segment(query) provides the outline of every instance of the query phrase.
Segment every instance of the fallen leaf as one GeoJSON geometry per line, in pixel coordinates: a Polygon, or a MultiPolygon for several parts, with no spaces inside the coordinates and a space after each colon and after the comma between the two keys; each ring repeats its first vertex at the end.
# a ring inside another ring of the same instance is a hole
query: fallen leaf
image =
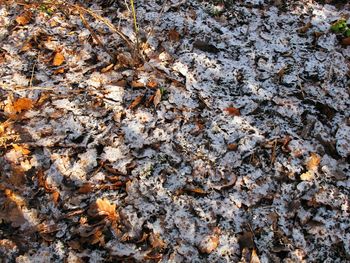
{"type": "Polygon", "coordinates": [[[342,39],[341,44],[346,46],[350,45],[350,37],[345,37],[347,38],[342,39]]]}
{"type": "Polygon", "coordinates": [[[180,35],[175,29],[171,29],[168,34],[169,40],[174,42],[178,42],[180,39],[180,35]]]}
{"type": "Polygon", "coordinates": [[[150,237],[149,238],[150,243],[153,249],[155,248],[162,249],[166,246],[165,242],[161,239],[159,234],[157,234],[151,233],[150,237]]]}
{"type": "Polygon", "coordinates": [[[202,240],[199,245],[199,250],[203,253],[209,254],[215,250],[218,247],[219,243],[219,237],[215,235],[213,236],[208,236],[202,239],[202,240]]]}
{"type": "Polygon", "coordinates": [[[160,103],[162,95],[160,88],[159,90],[158,88],[154,95],[153,103],[156,108],[159,103],[160,103]]]}
{"type": "Polygon", "coordinates": [[[30,151],[27,146],[23,145],[25,146],[16,145],[18,144],[14,144],[12,145],[15,151],[20,152],[24,155],[28,155],[30,152],[30,151]]]}
{"type": "Polygon", "coordinates": [[[93,217],[105,216],[112,221],[116,221],[119,217],[116,211],[116,206],[115,204],[111,204],[107,199],[97,199],[96,202],[91,205],[88,211],[88,214],[93,217]]]}
{"type": "Polygon", "coordinates": [[[136,97],[133,102],[129,105],[128,109],[132,109],[131,110],[137,107],[142,101],[144,97],[144,95],[139,95],[141,96],[136,97]]]}
{"type": "Polygon", "coordinates": [[[131,83],[131,87],[134,88],[144,88],[145,86],[145,84],[141,82],[137,81],[132,81],[131,83]]]}
{"type": "Polygon", "coordinates": [[[227,149],[231,151],[236,151],[238,148],[238,144],[235,143],[231,143],[227,145],[227,149]]]}
{"type": "Polygon", "coordinates": [[[29,23],[32,17],[32,13],[28,11],[25,12],[18,16],[15,20],[19,26],[20,25],[23,26],[29,23]]]}
{"type": "Polygon", "coordinates": [[[55,205],[59,204],[58,203],[59,198],[60,194],[57,190],[53,190],[52,194],[50,195],[52,195],[52,199],[55,205]]]}
{"type": "Polygon", "coordinates": [[[252,250],[252,251],[250,263],[260,263],[260,260],[257,253],[255,249],[252,250]]]}
{"type": "Polygon", "coordinates": [[[319,165],[321,160],[320,156],[315,153],[311,153],[311,154],[306,164],[306,166],[309,172],[310,171],[316,171],[319,165]]]}
{"type": "Polygon", "coordinates": [[[232,107],[228,107],[223,110],[227,112],[228,112],[229,115],[234,116],[240,116],[240,110],[238,108],[232,107]]]}
{"type": "Polygon", "coordinates": [[[62,74],[66,71],[65,70],[62,66],[62,68],[60,68],[54,71],[54,75],[62,74]]]}
{"type": "Polygon", "coordinates": [[[22,111],[25,110],[29,110],[33,107],[33,103],[31,99],[27,98],[20,98],[14,102],[13,105],[13,113],[17,113],[22,111]]]}
{"type": "Polygon", "coordinates": [[[306,172],[302,174],[301,173],[300,179],[303,181],[310,181],[314,179],[314,174],[315,173],[308,171],[306,172]]]}
{"type": "Polygon", "coordinates": [[[158,85],[158,84],[155,80],[151,80],[147,83],[147,87],[152,88],[150,89],[155,89],[158,85]]]}
{"type": "Polygon", "coordinates": [[[306,23],[303,27],[302,27],[297,30],[298,33],[305,34],[312,26],[311,22],[306,23]]]}
{"type": "Polygon", "coordinates": [[[206,52],[213,53],[218,53],[220,50],[213,45],[208,43],[209,42],[203,41],[198,40],[193,43],[193,47],[206,52]]]}
{"type": "Polygon", "coordinates": [[[85,183],[78,189],[78,193],[80,194],[84,194],[89,193],[93,191],[94,187],[91,183],[85,183]]]}
{"type": "Polygon", "coordinates": [[[105,73],[111,70],[114,66],[113,62],[112,64],[109,65],[101,69],[101,73],[105,73]]]}
{"type": "Polygon", "coordinates": [[[65,60],[65,58],[63,54],[59,51],[55,53],[52,64],[54,66],[58,66],[62,65],[65,60]]]}

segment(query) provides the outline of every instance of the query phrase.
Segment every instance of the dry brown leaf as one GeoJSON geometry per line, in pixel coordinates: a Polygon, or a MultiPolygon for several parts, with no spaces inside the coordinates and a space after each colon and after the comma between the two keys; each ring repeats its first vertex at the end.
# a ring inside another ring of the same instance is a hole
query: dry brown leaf
{"type": "Polygon", "coordinates": [[[199,250],[203,253],[209,254],[215,250],[218,247],[219,243],[219,237],[215,235],[213,236],[208,236],[202,239],[202,240],[199,245],[199,250]]]}
{"type": "Polygon", "coordinates": [[[346,46],[350,45],[350,37],[346,37],[348,38],[344,38],[341,42],[341,44],[346,46]]]}
{"type": "Polygon", "coordinates": [[[59,51],[55,53],[52,64],[54,66],[58,66],[62,65],[65,60],[65,58],[63,54],[59,51]]]}
{"type": "Polygon", "coordinates": [[[137,81],[132,81],[131,83],[131,87],[134,88],[144,88],[145,86],[145,84],[141,82],[137,81]]]}
{"type": "Polygon", "coordinates": [[[78,193],[80,194],[84,194],[92,192],[94,190],[94,186],[90,183],[85,183],[78,189],[78,193]]]}
{"type": "Polygon", "coordinates": [[[59,201],[60,194],[57,190],[53,190],[52,195],[52,199],[55,205],[59,204],[58,203],[58,199],[59,201]]]}
{"type": "Polygon", "coordinates": [[[231,151],[236,151],[238,148],[238,144],[235,143],[231,143],[227,145],[227,149],[231,151]]]}
{"type": "Polygon", "coordinates": [[[160,235],[158,234],[151,233],[150,237],[149,238],[150,243],[153,249],[156,248],[161,249],[165,248],[166,244],[160,237],[160,235]]]}
{"type": "Polygon", "coordinates": [[[30,152],[31,151],[27,148],[29,147],[25,145],[21,146],[17,144],[12,144],[13,147],[15,151],[19,152],[23,155],[28,155],[30,152]]]}
{"type": "Polygon", "coordinates": [[[153,103],[156,108],[159,103],[160,103],[162,95],[160,88],[159,90],[158,88],[154,95],[153,103]]]}
{"type": "Polygon", "coordinates": [[[112,221],[116,221],[119,217],[116,211],[116,206],[115,204],[111,204],[107,199],[97,199],[96,202],[91,205],[88,211],[88,214],[93,217],[105,216],[112,221]]]}
{"type": "Polygon", "coordinates": [[[171,29],[173,30],[170,30],[168,34],[169,38],[170,41],[177,42],[180,40],[180,35],[175,29],[171,29]]]}
{"type": "Polygon", "coordinates": [[[309,22],[307,23],[302,27],[297,30],[299,32],[297,33],[305,34],[312,26],[313,25],[309,22]]]}
{"type": "Polygon", "coordinates": [[[24,110],[29,110],[33,107],[33,103],[31,99],[27,98],[20,98],[14,102],[13,105],[13,112],[11,113],[16,113],[20,112],[24,110]]]}
{"type": "Polygon", "coordinates": [[[238,108],[232,107],[228,107],[223,110],[226,111],[229,115],[234,116],[240,116],[240,110],[238,108]]]}
{"type": "Polygon", "coordinates": [[[320,156],[315,153],[311,153],[311,154],[306,164],[306,166],[309,172],[310,171],[316,171],[319,165],[321,160],[320,156]]]}
{"type": "Polygon", "coordinates": [[[9,179],[9,182],[14,185],[17,186],[22,186],[25,182],[25,173],[21,166],[12,166],[11,169],[12,173],[9,179]]]}
{"type": "Polygon", "coordinates": [[[143,101],[144,95],[139,95],[141,96],[136,97],[133,102],[129,105],[128,109],[132,109],[131,110],[135,108],[143,101]]]}
{"type": "Polygon", "coordinates": [[[25,12],[20,15],[15,19],[18,25],[24,26],[25,25],[29,23],[32,17],[32,13],[28,11],[25,12]]]}

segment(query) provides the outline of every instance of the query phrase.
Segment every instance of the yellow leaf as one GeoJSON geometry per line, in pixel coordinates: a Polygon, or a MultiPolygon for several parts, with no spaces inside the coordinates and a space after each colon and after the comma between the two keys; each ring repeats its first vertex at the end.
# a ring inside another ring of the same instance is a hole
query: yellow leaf
{"type": "Polygon", "coordinates": [[[306,164],[306,166],[309,172],[310,171],[316,171],[319,165],[321,160],[320,156],[315,153],[311,153],[311,154],[306,164]]]}
{"type": "Polygon", "coordinates": [[[15,151],[20,152],[24,155],[28,155],[30,152],[30,151],[27,146],[22,146],[15,144],[12,145],[15,151]]]}
{"type": "Polygon", "coordinates": [[[64,55],[60,52],[56,52],[54,58],[53,57],[53,61],[52,65],[54,66],[58,66],[62,65],[65,59],[64,55]]]}
{"type": "Polygon", "coordinates": [[[314,173],[309,171],[306,172],[300,175],[301,180],[306,181],[310,181],[314,179],[314,173]]]}
{"type": "Polygon", "coordinates": [[[260,260],[257,253],[255,249],[252,250],[252,251],[250,263],[260,263],[260,260]]]}

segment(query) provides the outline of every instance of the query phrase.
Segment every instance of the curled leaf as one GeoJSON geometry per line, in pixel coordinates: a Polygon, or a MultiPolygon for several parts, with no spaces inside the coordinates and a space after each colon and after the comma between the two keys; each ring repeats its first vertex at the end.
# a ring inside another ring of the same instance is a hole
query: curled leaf
{"type": "Polygon", "coordinates": [[[153,103],[156,108],[159,103],[160,103],[162,95],[160,88],[159,90],[158,88],[154,95],[153,103]]]}

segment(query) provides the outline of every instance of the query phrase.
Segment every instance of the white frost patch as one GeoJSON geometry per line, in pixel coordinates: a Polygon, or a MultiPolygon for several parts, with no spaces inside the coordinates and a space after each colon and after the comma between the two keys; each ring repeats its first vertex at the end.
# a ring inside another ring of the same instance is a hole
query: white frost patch
{"type": "Polygon", "coordinates": [[[339,128],[336,134],[336,148],[340,156],[345,157],[349,156],[350,152],[350,127],[344,125],[340,127],[339,128]]]}

